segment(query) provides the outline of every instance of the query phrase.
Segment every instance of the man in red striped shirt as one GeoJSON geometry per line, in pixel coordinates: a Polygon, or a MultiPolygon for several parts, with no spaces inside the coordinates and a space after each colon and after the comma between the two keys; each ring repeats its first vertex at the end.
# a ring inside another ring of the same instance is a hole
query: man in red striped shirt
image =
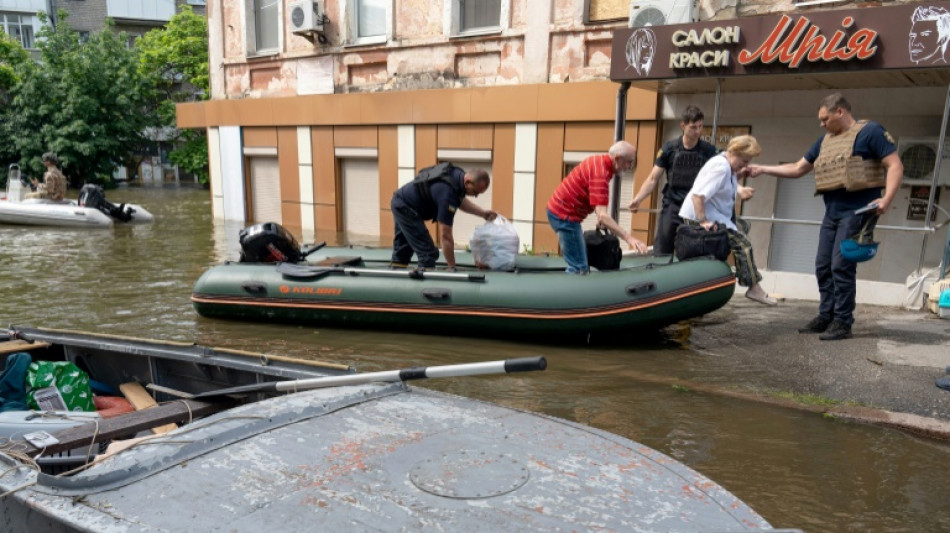
{"type": "Polygon", "coordinates": [[[550,224],[557,234],[561,251],[568,265],[566,273],[587,274],[589,270],[586,248],[581,223],[592,212],[596,213],[599,226],[605,227],[628,243],[631,249],[641,253],[646,253],[646,245],[619,226],[607,212],[609,200],[609,183],[613,176],[633,168],[636,161],[636,149],[626,141],[619,141],[609,148],[608,153],[589,157],[571,171],[554,192],[547,205],[547,213],[550,224]]]}

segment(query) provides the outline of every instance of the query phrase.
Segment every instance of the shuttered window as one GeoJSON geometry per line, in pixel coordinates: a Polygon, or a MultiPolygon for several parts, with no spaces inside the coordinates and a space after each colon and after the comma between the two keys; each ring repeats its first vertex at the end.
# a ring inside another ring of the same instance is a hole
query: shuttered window
{"type": "Polygon", "coordinates": [[[282,223],[278,159],[274,157],[250,157],[249,163],[252,198],[252,220],[257,223],[270,222],[282,223]]]}
{"type": "Polygon", "coordinates": [[[342,161],[343,223],[343,229],[350,243],[369,244],[377,245],[380,234],[380,216],[379,169],[377,160],[363,159],[346,159],[342,161]]]}
{"type": "MultiPolygon", "coordinates": [[[[769,262],[769,269],[775,271],[813,273],[820,226],[783,223],[773,224],[769,262]]],[[[778,179],[775,218],[787,219],[821,221],[824,214],[823,198],[814,196],[815,188],[813,174],[809,174],[798,179],[778,179]]]]}
{"type": "Polygon", "coordinates": [[[597,22],[619,20],[628,18],[630,10],[630,0],[588,0],[588,10],[586,14],[586,18],[588,22],[597,22]]]}

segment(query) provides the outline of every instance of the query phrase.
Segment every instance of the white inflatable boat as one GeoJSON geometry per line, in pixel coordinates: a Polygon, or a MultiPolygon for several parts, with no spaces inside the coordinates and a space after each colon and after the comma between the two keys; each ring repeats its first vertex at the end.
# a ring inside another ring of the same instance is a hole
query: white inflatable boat
{"type": "Polygon", "coordinates": [[[111,227],[116,223],[148,223],[153,221],[153,215],[138,204],[124,204],[117,206],[106,201],[100,187],[87,185],[79,196],[85,199],[81,204],[71,200],[57,201],[46,199],[26,199],[27,188],[22,186],[19,180],[9,179],[5,197],[0,198],[0,224],[71,227],[111,227]]]}

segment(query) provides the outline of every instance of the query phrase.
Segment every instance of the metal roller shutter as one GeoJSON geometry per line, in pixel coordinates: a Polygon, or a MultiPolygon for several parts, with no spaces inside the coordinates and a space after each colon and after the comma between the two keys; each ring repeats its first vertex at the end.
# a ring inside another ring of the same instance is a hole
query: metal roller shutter
{"type": "MultiPolygon", "coordinates": [[[[774,223],[772,231],[769,259],[769,269],[775,271],[813,273],[820,226],[783,223],[774,223]]],[[[822,199],[814,195],[815,188],[813,173],[797,179],[779,179],[778,184],[775,211],[775,217],[782,219],[812,220],[820,223],[824,215],[824,204],[822,199]]]]}
{"type": "Polygon", "coordinates": [[[252,217],[255,222],[271,222],[282,223],[278,159],[273,157],[250,157],[249,162],[252,197],[252,217]]]}
{"type": "Polygon", "coordinates": [[[364,244],[376,244],[380,235],[380,205],[378,161],[365,159],[347,159],[342,161],[343,217],[343,228],[351,242],[360,241],[364,244]]]}

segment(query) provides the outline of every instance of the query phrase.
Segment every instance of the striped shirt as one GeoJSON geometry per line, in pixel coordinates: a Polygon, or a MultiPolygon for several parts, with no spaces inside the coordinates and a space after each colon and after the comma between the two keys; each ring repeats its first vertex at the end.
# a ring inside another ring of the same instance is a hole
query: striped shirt
{"type": "Polygon", "coordinates": [[[608,154],[603,154],[588,157],[572,170],[564,180],[558,186],[547,204],[547,209],[558,218],[580,223],[599,205],[605,206],[609,205],[609,183],[614,174],[614,167],[613,162],[608,154]]]}

